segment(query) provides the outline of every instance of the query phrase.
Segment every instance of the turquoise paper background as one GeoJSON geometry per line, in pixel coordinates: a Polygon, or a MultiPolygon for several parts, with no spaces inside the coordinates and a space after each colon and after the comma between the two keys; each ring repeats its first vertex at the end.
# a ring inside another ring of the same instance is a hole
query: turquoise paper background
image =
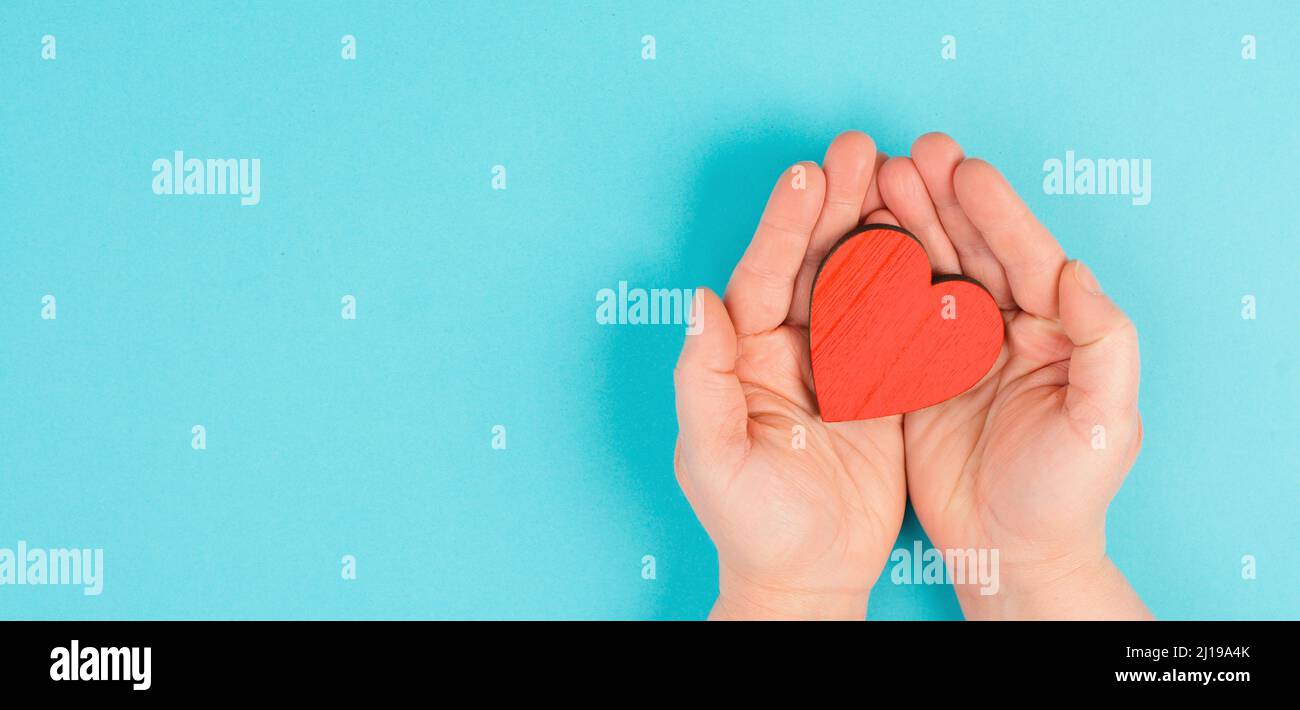
{"type": "MultiPolygon", "coordinates": [[[[638,287],[723,287],[779,171],[798,159],[818,159],[839,130],[862,128],[897,155],[921,132],[943,129],[1002,169],[1071,254],[1085,259],[1140,326],[1146,447],[1109,513],[1109,551],[1161,618],[1299,618],[1300,423],[1296,283],[1300,4],[1280,3],[589,3],[2,3],[0,17],[0,546],[104,547],[105,592],[88,598],[76,587],[0,586],[0,618],[703,618],[716,591],[715,552],[673,479],[673,366],[682,337],[680,326],[598,326],[594,293],[625,280],[638,287]],[[151,161],[180,149],[193,157],[260,157],[262,204],[243,208],[235,197],[158,197],[151,192],[151,161]],[[1042,163],[1069,150],[1084,156],[1152,159],[1152,201],[1042,194],[1042,163]],[[358,320],[340,319],[341,295],[358,297],[358,320]],[[341,555],[358,557],[358,580],[340,578],[341,555]],[[1258,60],[1241,59],[1241,35],[1258,37],[1258,60]],[[57,296],[57,321],[39,318],[42,295],[57,296]],[[192,425],[207,426],[207,451],[190,449],[192,425]],[[508,190],[490,189],[493,165],[508,167],[508,190]],[[357,36],[358,59],[340,59],[342,35],[357,36]],[[941,60],[940,37],[957,37],[958,59],[941,60]],[[42,35],[57,37],[57,60],[40,59],[42,35]],[[494,424],[508,427],[506,451],[489,447],[494,424]],[[657,59],[641,60],[641,35],[656,36],[657,59]],[[1239,317],[1244,294],[1258,298],[1257,320],[1239,317]],[[1256,556],[1258,579],[1242,580],[1241,557],[1256,556]],[[656,556],[657,579],[641,579],[641,557],[656,556]]],[[[887,571],[871,597],[872,619],[961,618],[950,588],[891,585],[887,571]]],[[[908,548],[923,534],[910,516],[897,545],[908,548]]]]}

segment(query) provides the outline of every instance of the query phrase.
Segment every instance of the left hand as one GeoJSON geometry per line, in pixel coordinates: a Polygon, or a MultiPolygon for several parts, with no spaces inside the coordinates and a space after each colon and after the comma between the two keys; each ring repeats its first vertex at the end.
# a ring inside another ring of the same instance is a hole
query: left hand
{"type": "Polygon", "coordinates": [[[922,526],[939,549],[998,549],[1002,590],[991,596],[980,595],[976,585],[957,585],[956,591],[968,618],[1147,618],[1149,613],[1105,554],[1106,510],[1138,453],[1143,435],[1137,404],[1139,380],[1138,336],[1133,324],[1102,290],[1086,265],[1068,261],[1059,243],[1038,221],[995,168],[982,160],[965,158],[959,146],[945,134],[927,134],[915,142],[911,156],[890,159],[878,177],[885,205],[924,245],[935,272],[972,276],[988,289],[1004,313],[1007,337],[997,362],[979,384],[960,396],[905,416],[903,425],[909,495],[922,526]]]}

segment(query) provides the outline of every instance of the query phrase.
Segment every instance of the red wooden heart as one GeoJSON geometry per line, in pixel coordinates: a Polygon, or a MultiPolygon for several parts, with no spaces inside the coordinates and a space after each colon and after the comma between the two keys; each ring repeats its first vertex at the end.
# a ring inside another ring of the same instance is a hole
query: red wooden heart
{"type": "Polygon", "coordinates": [[[865,225],[846,235],[824,258],[813,284],[810,319],[810,347],[814,384],[822,418],[826,422],[868,419],[918,410],[954,397],[975,385],[996,362],[1003,340],[1004,322],[994,299],[980,283],[960,275],[931,275],[928,259],[919,241],[905,230],[887,225],[865,225]]]}

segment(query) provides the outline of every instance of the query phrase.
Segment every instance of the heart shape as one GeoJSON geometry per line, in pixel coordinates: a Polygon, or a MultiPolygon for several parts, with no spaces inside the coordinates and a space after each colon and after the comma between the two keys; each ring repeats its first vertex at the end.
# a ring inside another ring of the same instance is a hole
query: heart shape
{"type": "Polygon", "coordinates": [[[922,243],[904,229],[888,225],[873,224],[859,227],[842,238],[825,256],[813,284],[809,333],[813,379],[822,419],[828,422],[868,419],[923,409],[961,394],[979,382],[997,360],[1004,337],[1004,320],[992,295],[974,279],[958,275],[932,275],[922,243]]]}

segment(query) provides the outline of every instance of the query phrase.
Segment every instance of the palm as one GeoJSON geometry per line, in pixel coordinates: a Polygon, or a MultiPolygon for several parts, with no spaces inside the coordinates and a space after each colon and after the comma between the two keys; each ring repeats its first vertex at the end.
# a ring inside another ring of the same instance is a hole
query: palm
{"type": "Polygon", "coordinates": [[[863,422],[827,424],[819,418],[806,371],[808,344],[806,328],[784,324],[770,332],[744,337],[739,344],[736,375],[743,389],[748,421],[749,450],[720,501],[738,547],[751,559],[732,562],[761,569],[784,569],[793,574],[812,570],[837,574],[842,585],[871,585],[888,550],[866,542],[896,536],[902,505],[902,436],[899,416],[863,422]]]}
{"type": "Polygon", "coordinates": [[[1080,468],[1093,467],[1090,426],[1068,416],[1064,405],[1072,346],[1059,327],[1017,311],[1007,317],[1008,342],[997,364],[980,385],[955,399],[906,416],[905,425],[909,489],[921,524],[940,544],[1008,548],[1029,541],[1065,539],[1097,511],[1077,506],[1059,506],[1054,503],[1090,500],[1083,489],[1096,483],[1080,473],[1080,468]]]}

